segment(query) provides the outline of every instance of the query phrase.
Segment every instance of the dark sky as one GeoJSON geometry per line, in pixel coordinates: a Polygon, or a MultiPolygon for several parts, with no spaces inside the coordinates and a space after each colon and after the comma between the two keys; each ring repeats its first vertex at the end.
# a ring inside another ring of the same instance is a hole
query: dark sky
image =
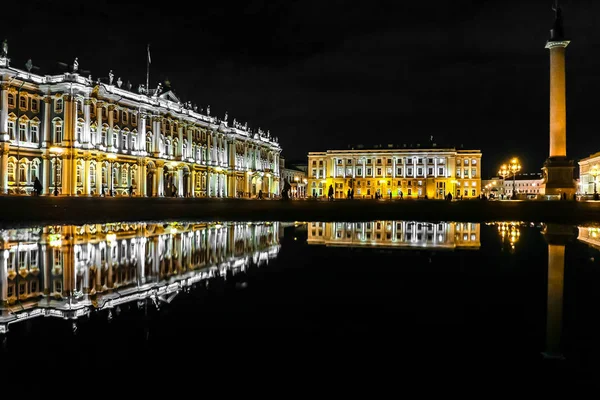
{"type": "MultiPolygon", "coordinates": [[[[78,2],[21,2],[12,14],[4,16],[0,31],[8,41],[12,66],[21,67],[31,57],[41,74],[55,72],[58,60],[70,64],[77,55],[81,69],[89,69],[94,77],[107,76],[110,69],[125,81],[144,84],[146,77],[146,44],[150,42],[152,59],[150,78],[152,86],[168,77],[177,96],[205,108],[210,103],[212,114],[222,117],[226,111],[233,118],[278,135],[286,160],[305,159],[307,151],[347,148],[348,144],[426,143],[432,134],[437,142],[483,150],[484,176],[495,174],[500,163],[514,155],[521,158],[524,172],[538,172],[548,154],[549,55],[544,47],[553,21],[552,0],[412,2],[344,1],[239,1],[185,2],[172,1],[135,3],[94,1],[78,2]]],[[[572,42],[567,49],[567,103],[568,155],[576,160],[600,149],[600,136],[596,134],[596,97],[600,90],[600,28],[594,25],[600,15],[600,0],[561,1],[565,23],[565,33],[572,42]]]]}

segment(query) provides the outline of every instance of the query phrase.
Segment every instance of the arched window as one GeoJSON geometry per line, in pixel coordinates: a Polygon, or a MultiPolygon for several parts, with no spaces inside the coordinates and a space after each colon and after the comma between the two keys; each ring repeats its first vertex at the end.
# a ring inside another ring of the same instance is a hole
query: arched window
{"type": "Polygon", "coordinates": [[[95,186],[96,182],[96,165],[94,164],[90,164],[90,177],[91,185],[94,186],[95,186]]]}
{"type": "Polygon", "coordinates": [[[10,140],[16,140],[15,127],[15,121],[8,121],[8,131],[10,140]]]}
{"type": "Polygon", "coordinates": [[[97,131],[95,127],[93,126],[91,126],[90,129],[91,142],[93,146],[97,145],[97,137],[96,135],[97,131]]]}
{"type": "Polygon", "coordinates": [[[126,131],[122,133],[122,146],[123,150],[127,150],[128,148],[128,142],[127,133],[126,131]]]}
{"type": "Polygon", "coordinates": [[[57,98],[55,104],[55,112],[60,113],[62,112],[63,108],[63,99],[61,98],[57,98]]]}
{"type": "Polygon", "coordinates": [[[78,161],[77,163],[76,172],[76,179],[77,185],[81,185],[83,184],[83,180],[84,166],[82,161],[78,161]]]}
{"type": "Polygon", "coordinates": [[[137,169],[135,168],[131,168],[130,175],[130,181],[131,185],[136,186],[136,179],[137,169]]]}
{"type": "Polygon", "coordinates": [[[19,141],[23,142],[27,142],[28,141],[27,134],[27,123],[25,122],[19,122],[19,141]]]}
{"type": "Polygon", "coordinates": [[[8,172],[8,181],[10,182],[14,182],[15,180],[15,163],[12,161],[11,160],[8,164],[7,170],[8,172]]]}
{"type": "Polygon", "coordinates": [[[37,123],[33,122],[30,125],[30,142],[33,143],[39,143],[39,126],[37,123]]]}
{"type": "Polygon", "coordinates": [[[19,182],[22,183],[26,183],[27,181],[27,161],[25,160],[21,160],[21,161],[19,164],[19,182]]]}
{"type": "Polygon", "coordinates": [[[106,185],[107,183],[107,169],[106,165],[103,165],[102,168],[102,185],[106,185]]]}
{"type": "Polygon", "coordinates": [[[54,121],[53,137],[54,137],[53,143],[57,144],[61,144],[63,140],[63,130],[62,121],[58,119],[54,121]]]}
{"type": "Polygon", "coordinates": [[[15,95],[11,93],[9,93],[8,96],[8,105],[10,108],[14,108],[15,106],[15,95]]]}
{"type": "Polygon", "coordinates": [[[76,135],[75,140],[80,143],[81,143],[82,140],[83,124],[82,122],[78,122],[76,128],[76,135]]]}
{"type": "Polygon", "coordinates": [[[106,146],[107,144],[107,127],[102,127],[101,132],[101,144],[102,146],[106,146]]]}
{"type": "Polygon", "coordinates": [[[39,159],[35,159],[31,162],[30,169],[30,177],[29,181],[32,182],[34,182],[36,177],[39,177],[39,159]]]}
{"type": "Polygon", "coordinates": [[[152,137],[150,136],[148,136],[146,140],[146,151],[149,153],[153,152],[152,151],[152,137]]]}
{"type": "Polygon", "coordinates": [[[112,172],[112,181],[114,186],[118,186],[118,166],[114,166],[112,172]]]}
{"type": "Polygon", "coordinates": [[[127,185],[128,181],[128,167],[127,165],[123,165],[121,168],[121,182],[123,185],[127,185]]]}
{"type": "Polygon", "coordinates": [[[112,145],[114,148],[118,148],[119,131],[118,130],[114,130],[113,132],[112,139],[112,145]]]}

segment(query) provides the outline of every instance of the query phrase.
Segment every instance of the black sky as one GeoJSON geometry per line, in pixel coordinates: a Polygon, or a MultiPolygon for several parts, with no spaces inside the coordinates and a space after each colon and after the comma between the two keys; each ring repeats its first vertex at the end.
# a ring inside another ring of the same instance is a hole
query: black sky
{"type": "MultiPolygon", "coordinates": [[[[21,68],[29,57],[43,74],[56,72],[58,60],[69,64],[78,56],[81,69],[89,69],[94,77],[107,76],[110,69],[125,81],[144,84],[146,77],[146,44],[151,43],[152,60],[150,75],[151,85],[168,78],[176,95],[204,107],[210,103],[212,114],[229,116],[278,136],[287,160],[306,158],[306,152],[347,148],[348,144],[426,143],[432,134],[438,144],[449,144],[483,150],[484,176],[494,174],[502,160],[519,155],[525,171],[538,172],[548,153],[549,55],[544,47],[553,21],[552,0],[411,2],[345,1],[240,1],[135,3],[96,1],[82,2],[23,2],[11,8],[13,13],[4,15],[0,32],[8,41],[12,65],[21,68]]],[[[596,132],[596,98],[600,88],[600,28],[594,25],[600,15],[600,1],[562,1],[566,35],[572,42],[567,49],[567,141],[569,158],[578,159],[600,150],[600,141],[596,132]]]]}

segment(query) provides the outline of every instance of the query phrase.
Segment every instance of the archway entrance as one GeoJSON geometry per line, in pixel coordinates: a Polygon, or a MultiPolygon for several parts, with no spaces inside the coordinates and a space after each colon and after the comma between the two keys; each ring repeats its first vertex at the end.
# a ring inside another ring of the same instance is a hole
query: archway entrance
{"type": "Polygon", "coordinates": [[[146,175],[146,196],[148,197],[152,197],[154,192],[154,171],[148,171],[146,175]]]}
{"type": "Polygon", "coordinates": [[[191,178],[189,169],[186,166],[183,171],[183,177],[182,184],[183,194],[182,192],[183,197],[187,197],[191,194],[189,189],[191,185],[190,184],[190,180],[191,178]]]}
{"type": "MultiPolygon", "coordinates": [[[[254,176],[251,181],[251,192],[252,196],[257,196],[258,194],[263,188],[262,182],[262,178],[259,176],[254,176]]],[[[263,192],[263,197],[265,193],[263,189],[263,192]]]]}

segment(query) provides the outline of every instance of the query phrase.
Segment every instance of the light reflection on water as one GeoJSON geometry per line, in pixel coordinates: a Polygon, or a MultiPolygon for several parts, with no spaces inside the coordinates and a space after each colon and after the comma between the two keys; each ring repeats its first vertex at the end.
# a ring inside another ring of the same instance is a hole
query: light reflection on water
{"type": "Polygon", "coordinates": [[[9,324],[41,316],[75,319],[88,315],[93,310],[110,309],[124,303],[149,299],[156,303],[171,301],[174,295],[210,278],[243,272],[250,265],[260,265],[275,257],[279,250],[279,222],[251,223],[184,223],[170,222],[166,223],[123,223],[51,226],[0,231],[2,256],[0,270],[0,301],[4,306],[0,315],[0,333],[7,332],[9,324]]]}
{"type": "MultiPolygon", "coordinates": [[[[480,330],[479,334],[521,345],[519,335],[537,338],[525,350],[552,360],[580,358],[598,347],[596,339],[578,342],[572,339],[579,330],[593,331],[582,315],[598,306],[600,258],[600,231],[597,227],[538,224],[519,221],[501,221],[494,223],[400,221],[368,221],[364,222],[248,223],[164,222],[129,224],[122,223],[73,226],[50,226],[1,230],[0,293],[1,297],[0,332],[12,331],[22,322],[39,316],[58,317],[73,322],[96,311],[104,312],[109,321],[120,305],[131,303],[143,308],[150,304],[160,311],[161,305],[184,309],[190,315],[202,308],[202,300],[177,295],[205,287],[206,283],[246,274],[250,267],[269,265],[267,271],[250,283],[264,292],[246,291],[242,295],[226,291],[219,301],[229,305],[213,313],[227,315],[218,324],[230,324],[231,309],[236,317],[244,316],[242,327],[250,330],[261,320],[276,328],[291,325],[289,336],[310,342],[310,333],[294,333],[298,323],[307,330],[339,330],[331,312],[338,313],[347,335],[353,335],[344,316],[351,309],[353,327],[365,335],[357,321],[356,301],[369,304],[365,312],[371,318],[383,309],[409,324],[418,325],[421,321],[407,316],[430,315],[438,330],[480,330]],[[444,319],[449,312],[457,315],[449,322],[444,319]],[[318,313],[324,313],[323,320],[313,318],[318,313]],[[570,332],[570,341],[565,342],[565,331],[570,332]],[[419,301],[410,302],[416,296],[422,296],[419,301]]],[[[378,340],[386,341],[378,325],[383,319],[369,320],[368,328],[378,340]]]]}

